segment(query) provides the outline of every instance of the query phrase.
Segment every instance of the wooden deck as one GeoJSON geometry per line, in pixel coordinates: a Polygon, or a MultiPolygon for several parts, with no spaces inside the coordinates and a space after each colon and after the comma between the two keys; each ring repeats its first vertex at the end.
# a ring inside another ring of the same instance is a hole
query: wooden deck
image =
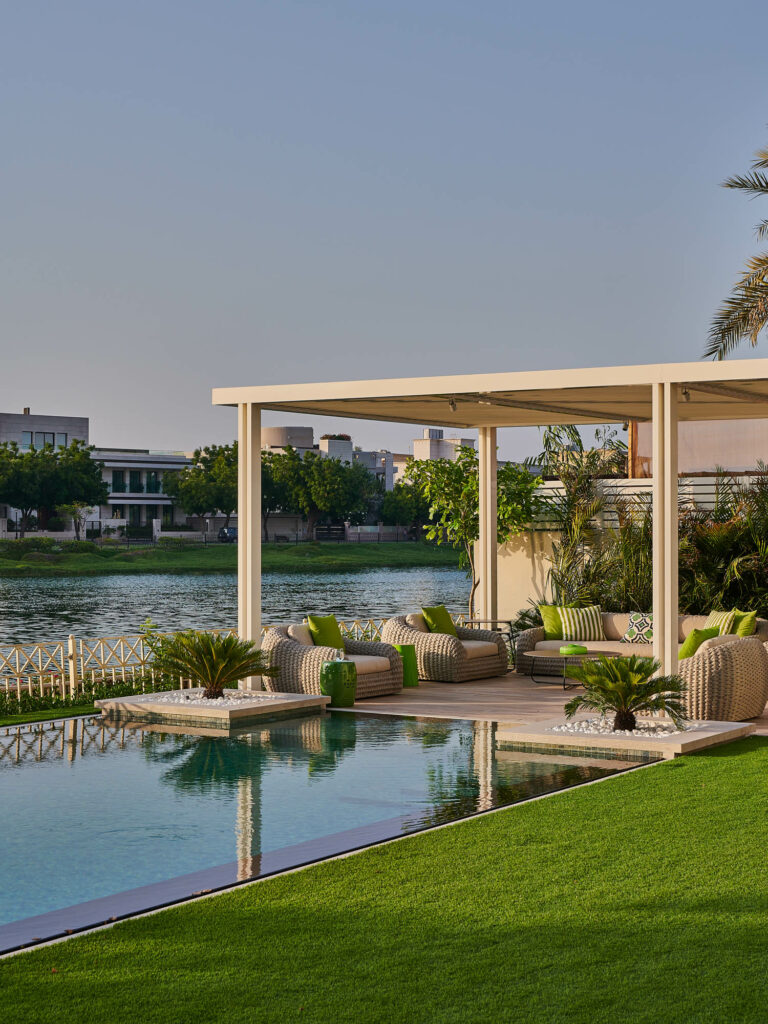
{"type": "MultiPolygon", "coordinates": [[[[477,720],[501,721],[519,724],[545,720],[560,716],[565,703],[577,690],[564,691],[558,679],[551,684],[535,684],[526,676],[510,673],[506,676],[457,684],[451,684],[422,681],[418,687],[404,689],[400,694],[361,700],[353,706],[357,712],[477,720]]],[[[768,735],[768,706],[762,716],[755,721],[757,735],[768,735]]]]}

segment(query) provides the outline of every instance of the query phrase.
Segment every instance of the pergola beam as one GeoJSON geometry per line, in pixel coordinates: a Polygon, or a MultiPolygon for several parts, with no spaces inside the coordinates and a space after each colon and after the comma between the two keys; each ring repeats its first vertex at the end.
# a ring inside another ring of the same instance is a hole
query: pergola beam
{"type": "Polygon", "coordinates": [[[742,401],[760,402],[768,403],[768,394],[761,393],[723,383],[693,382],[682,385],[684,389],[742,401]]]}
{"type": "Polygon", "coordinates": [[[455,395],[456,401],[471,401],[481,405],[495,406],[520,409],[528,409],[567,417],[571,416],[583,418],[595,423],[605,422],[620,422],[630,419],[638,421],[647,421],[649,417],[640,415],[629,415],[626,409],[621,411],[578,407],[556,403],[549,403],[536,400],[520,399],[511,399],[506,396],[500,396],[488,393],[471,396],[455,395]]]}

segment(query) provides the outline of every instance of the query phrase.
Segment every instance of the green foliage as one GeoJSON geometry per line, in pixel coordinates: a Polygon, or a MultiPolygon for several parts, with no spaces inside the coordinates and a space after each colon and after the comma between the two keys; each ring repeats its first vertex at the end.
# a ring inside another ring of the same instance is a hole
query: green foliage
{"type": "Polygon", "coordinates": [[[381,485],[375,476],[359,463],[348,464],[337,459],[325,457],[311,450],[302,457],[295,449],[288,447],[285,452],[273,454],[272,473],[284,510],[301,514],[306,518],[308,532],[311,539],[315,526],[322,520],[350,522],[356,524],[364,521],[371,503],[381,492],[381,485]]]}
{"type": "Polygon", "coordinates": [[[595,711],[601,715],[614,714],[614,730],[633,730],[636,726],[636,715],[643,712],[666,713],[678,727],[685,722],[685,706],[683,701],[686,685],[679,676],[654,676],[661,664],[653,659],[633,655],[628,658],[611,658],[601,656],[594,660],[585,660],[578,666],[568,667],[568,677],[582,683],[585,692],[574,697],[565,705],[565,716],[570,719],[580,710],[595,711]]]}
{"type": "Polygon", "coordinates": [[[79,554],[99,554],[99,546],[91,541],[75,540],[62,541],[59,546],[62,553],[79,554]]]}
{"type": "Polygon", "coordinates": [[[201,516],[223,514],[228,525],[230,516],[236,511],[238,492],[238,464],[237,441],[230,445],[209,445],[195,450],[191,465],[176,473],[166,472],[163,479],[163,488],[166,494],[181,506],[186,514],[201,516]]]}
{"type": "Polygon", "coordinates": [[[382,500],[381,509],[381,520],[386,525],[390,525],[421,528],[429,520],[429,504],[414,484],[409,482],[400,482],[394,486],[393,490],[385,493],[382,500]]]}
{"type": "MultiPolygon", "coordinates": [[[[463,565],[471,579],[469,611],[471,617],[474,611],[474,596],[480,581],[476,571],[474,545],[479,537],[479,474],[477,452],[471,447],[459,447],[455,461],[445,459],[419,460],[409,459],[406,468],[406,477],[429,506],[429,523],[425,528],[427,538],[440,544],[447,543],[461,552],[463,565]]],[[[497,470],[497,541],[501,543],[526,528],[545,507],[535,493],[542,480],[527,469],[508,462],[497,470]]]]}
{"type": "Polygon", "coordinates": [[[130,695],[143,692],[160,692],[175,688],[178,684],[176,680],[164,680],[156,673],[154,681],[148,676],[144,678],[137,675],[130,684],[124,683],[107,684],[85,681],[74,697],[68,694],[64,696],[57,692],[49,690],[42,694],[38,692],[31,694],[23,688],[20,696],[13,690],[6,692],[0,689],[0,717],[6,717],[49,710],[54,712],[89,705],[97,700],[130,695]]]}
{"type": "Polygon", "coordinates": [[[101,476],[102,464],[93,460],[90,453],[95,449],[75,439],[68,447],[55,449],[49,445],[39,449],[21,450],[15,442],[0,444],[0,501],[20,510],[20,534],[23,538],[35,511],[48,510],[75,502],[91,507],[107,500],[108,490],[101,476]]]}
{"type": "Polygon", "coordinates": [[[250,676],[276,676],[279,670],[270,667],[265,656],[253,643],[232,635],[221,635],[191,630],[156,638],[152,637],[149,641],[154,656],[153,666],[161,675],[190,680],[196,685],[204,687],[204,697],[211,699],[223,697],[224,687],[233,685],[250,676]]]}
{"type": "MultiPolygon", "coordinates": [[[[746,339],[756,347],[760,332],[768,323],[768,253],[762,253],[747,260],[746,267],[713,319],[704,356],[722,360],[746,339]]],[[[757,151],[750,174],[733,176],[722,183],[724,187],[744,192],[751,198],[768,198],[768,148],[757,151]]],[[[763,220],[756,226],[756,235],[759,242],[768,238],[768,220],[763,220]]]]}

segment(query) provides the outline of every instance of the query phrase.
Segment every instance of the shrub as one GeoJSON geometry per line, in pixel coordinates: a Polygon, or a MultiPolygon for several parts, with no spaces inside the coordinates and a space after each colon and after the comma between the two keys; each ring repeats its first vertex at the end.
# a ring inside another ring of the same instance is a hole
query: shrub
{"type": "Polygon", "coordinates": [[[46,526],[46,530],[53,532],[61,532],[68,529],[68,522],[59,517],[50,517],[46,526]]]}
{"type": "Polygon", "coordinates": [[[60,546],[63,553],[82,554],[88,553],[95,554],[99,554],[99,549],[97,545],[91,541],[75,540],[62,541],[60,546]]]}
{"type": "Polygon", "coordinates": [[[613,731],[630,731],[636,728],[636,715],[641,712],[666,713],[678,727],[685,721],[685,706],[683,701],[686,685],[678,675],[653,677],[661,665],[654,659],[638,656],[610,658],[603,655],[594,660],[584,660],[580,665],[568,668],[568,677],[582,683],[585,692],[571,699],[565,706],[566,717],[570,719],[580,710],[591,710],[603,715],[614,713],[613,731]]]}
{"type": "Polygon", "coordinates": [[[250,641],[231,635],[221,635],[190,630],[151,640],[155,669],[164,675],[191,680],[194,684],[204,686],[203,697],[210,699],[223,699],[225,686],[234,684],[250,676],[276,676],[279,670],[269,666],[267,657],[250,641]]]}

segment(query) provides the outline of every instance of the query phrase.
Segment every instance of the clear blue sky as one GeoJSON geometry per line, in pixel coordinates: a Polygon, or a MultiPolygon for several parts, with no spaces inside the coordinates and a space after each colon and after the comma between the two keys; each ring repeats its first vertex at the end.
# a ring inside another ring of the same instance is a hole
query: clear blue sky
{"type": "MultiPolygon", "coordinates": [[[[725,175],[746,169],[755,148],[768,142],[765,46],[768,12],[765,3],[458,3],[445,0],[314,2],[35,2],[3,4],[0,62],[2,229],[0,410],[90,414],[95,442],[176,449],[232,438],[234,415],[209,405],[213,385],[637,362],[699,358],[710,317],[755,244],[751,228],[766,211],[717,186],[725,175]]],[[[358,443],[401,449],[415,432],[409,428],[362,423],[351,427],[358,443]]],[[[536,442],[507,435],[505,454],[519,455],[536,442]]]]}

